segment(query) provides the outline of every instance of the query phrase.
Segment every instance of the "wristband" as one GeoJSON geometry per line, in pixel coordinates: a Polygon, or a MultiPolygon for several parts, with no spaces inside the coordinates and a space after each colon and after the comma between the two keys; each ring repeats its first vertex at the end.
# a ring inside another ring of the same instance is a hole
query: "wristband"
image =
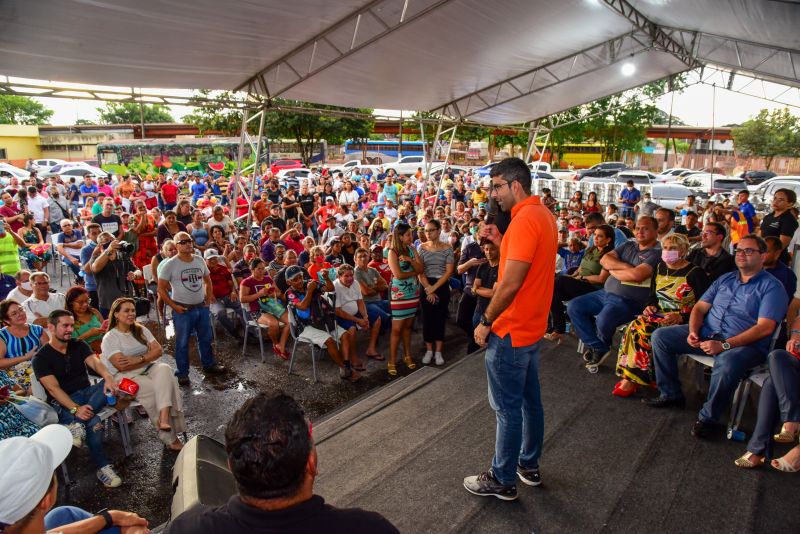
{"type": "Polygon", "coordinates": [[[107,508],[97,511],[97,513],[93,515],[96,517],[102,517],[105,521],[105,525],[103,528],[104,530],[113,527],[113,521],[107,508]]]}
{"type": "Polygon", "coordinates": [[[800,329],[792,329],[790,332],[790,334],[800,334],[800,329]]]}

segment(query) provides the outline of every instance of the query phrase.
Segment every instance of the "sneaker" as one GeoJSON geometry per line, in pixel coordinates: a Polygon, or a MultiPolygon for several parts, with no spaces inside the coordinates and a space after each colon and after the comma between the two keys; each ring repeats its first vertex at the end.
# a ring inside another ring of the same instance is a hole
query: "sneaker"
{"type": "Polygon", "coordinates": [[[444,365],[445,361],[443,357],[441,352],[436,352],[435,355],[435,364],[438,366],[444,365]]]}
{"type": "Polygon", "coordinates": [[[190,386],[191,382],[189,376],[179,376],[177,379],[180,386],[190,386]]]}
{"type": "Polygon", "coordinates": [[[602,364],[607,358],[611,353],[611,351],[601,352],[592,350],[590,354],[588,355],[587,366],[598,366],[602,364]]]}
{"type": "Polygon", "coordinates": [[[466,490],[475,495],[482,496],[493,496],[499,499],[509,501],[516,500],[518,496],[517,492],[516,485],[504,485],[499,483],[495,478],[491,469],[476,476],[469,476],[464,478],[463,484],[466,490]]]}
{"type": "Polygon", "coordinates": [[[66,426],[70,432],[72,436],[73,447],[77,448],[81,448],[86,435],[85,428],[81,423],[74,422],[66,426]]]}
{"type": "Polygon", "coordinates": [[[433,352],[431,351],[426,351],[422,359],[422,364],[426,365],[430,364],[433,358],[433,352]]]}
{"type": "Polygon", "coordinates": [[[118,487],[122,484],[122,480],[116,473],[110,464],[97,470],[97,477],[105,487],[110,488],[114,488],[118,487]]]}
{"type": "Polygon", "coordinates": [[[539,468],[535,468],[527,469],[517,465],[517,475],[520,480],[527,485],[532,486],[538,486],[542,483],[539,468]]]}
{"type": "Polygon", "coordinates": [[[207,367],[203,367],[203,371],[206,373],[211,374],[221,374],[225,372],[226,370],[225,366],[222,365],[218,363],[215,363],[214,365],[207,367]]]}

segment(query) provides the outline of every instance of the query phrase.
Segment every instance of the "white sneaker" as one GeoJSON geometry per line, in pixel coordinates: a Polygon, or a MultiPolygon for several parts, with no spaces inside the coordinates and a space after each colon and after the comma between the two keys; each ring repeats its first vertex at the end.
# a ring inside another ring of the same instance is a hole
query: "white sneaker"
{"type": "Polygon", "coordinates": [[[118,487],[122,484],[122,480],[116,473],[113,469],[111,465],[109,464],[97,470],[97,477],[105,487],[110,488],[114,488],[118,487]]]}
{"type": "Polygon", "coordinates": [[[426,351],[422,359],[422,364],[426,365],[430,364],[433,358],[433,352],[429,350],[430,351],[426,351]]]}
{"type": "Polygon", "coordinates": [[[78,448],[82,447],[86,435],[85,428],[81,423],[74,422],[66,426],[70,432],[72,436],[73,447],[78,448]]]}
{"type": "Polygon", "coordinates": [[[441,352],[436,352],[435,355],[435,364],[438,366],[444,365],[445,361],[443,357],[441,352]]]}

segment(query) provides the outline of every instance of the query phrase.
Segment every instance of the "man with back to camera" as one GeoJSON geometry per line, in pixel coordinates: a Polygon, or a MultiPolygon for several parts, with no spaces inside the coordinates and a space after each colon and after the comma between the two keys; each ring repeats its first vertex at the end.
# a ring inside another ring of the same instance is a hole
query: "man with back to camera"
{"type": "Polygon", "coordinates": [[[228,456],[228,464],[236,482],[238,493],[230,498],[227,503],[215,508],[199,505],[174,518],[165,530],[166,534],[194,534],[240,532],[251,534],[268,533],[309,533],[324,532],[330,534],[387,534],[399,532],[390,522],[377,513],[356,508],[338,509],[326,503],[322,497],[314,494],[314,482],[318,472],[318,459],[310,423],[306,418],[302,407],[292,398],[283,394],[271,397],[261,393],[245,402],[228,423],[225,434],[225,445],[228,456]]]}
{"type": "Polygon", "coordinates": [[[490,469],[478,475],[465,477],[462,485],[471,493],[481,496],[493,496],[503,500],[517,499],[516,477],[529,486],[540,485],[539,460],[543,444],[544,420],[538,373],[539,343],[547,329],[548,307],[536,304],[552,300],[555,260],[557,248],[557,226],[552,214],[542,203],[540,197],[531,195],[531,173],[525,162],[518,158],[506,158],[491,169],[490,193],[501,211],[511,213],[511,222],[503,236],[495,225],[485,225],[481,235],[501,248],[498,280],[493,289],[493,296],[474,332],[475,343],[487,347],[485,358],[490,402],[496,413],[497,422],[495,452],[490,469]]]}

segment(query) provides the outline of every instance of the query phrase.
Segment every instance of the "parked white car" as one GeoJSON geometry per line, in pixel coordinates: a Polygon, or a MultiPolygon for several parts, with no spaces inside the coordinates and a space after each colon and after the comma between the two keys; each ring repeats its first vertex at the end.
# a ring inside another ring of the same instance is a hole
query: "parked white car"
{"type": "Polygon", "coordinates": [[[699,196],[706,198],[714,194],[719,194],[726,195],[743,190],[747,189],[746,181],[737,177],[727,176],[722,174],[702,173],[697,173],[686,176],[681,179],[681,184],[693,190],[699,196]]]}
{"type": "Polygon", "coordinates": [[[647,171],[637,170],[627,170],[617,173],[614,177],[614,182],[625,184],[629,181],[633,181],[635,186],[644,185],[649,185],[657,181],[655,175],[647,171]]]}
{"type": "Polygon", "coordinates": [[[693,194],[693,191],[681,184],[675,183],[657,183],[652,185],[650,192],[652,201],[662,207],[674,210],[677,206],[686,202],[686,197],[693,194]]]}
{"type": "Polygon", "coordinates": [[[757,211],[771,211],[771,205],[776,190],[783,188],[794,190],[800,198],[800,176],[792,175],[794,176],[780,176],[768,179],[757,186],[750,199],[757,211]]]}
{"type": "Polygon", "coordinates": [[[0,176],[7,178],[14,177],[20,179],[25,179],[30,177],[30,173],[28,171],[19,168],[7,163],[0,163],[0,176]]]}
{"type": "Polygon", "coordinates": [[[60,159],[54,159],[39,159],[33,160],[33,163],[40,174],[43,173],[49,172],[52,167],[63,164],[67,163],[67,161],[60,159]]]}
{"type": "Polygon", "coordinates": [[[71,176],[83,176],[81,169],[85,173],[89,173],[96,177],[107,177],[108,173],[98,167],[92,166],[85,162],[65,162],[54,166],[48,172],[40,173],[40,177],[47,178],[52,175],[71,176]]]}

